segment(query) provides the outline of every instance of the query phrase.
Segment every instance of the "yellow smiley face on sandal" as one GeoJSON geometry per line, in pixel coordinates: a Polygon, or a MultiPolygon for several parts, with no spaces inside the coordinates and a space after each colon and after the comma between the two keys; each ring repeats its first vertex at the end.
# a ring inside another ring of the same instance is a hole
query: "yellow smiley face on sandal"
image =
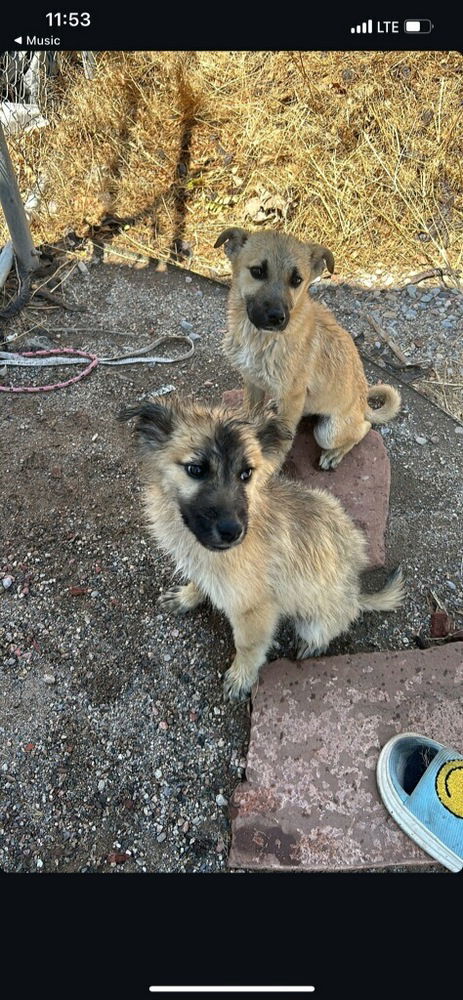
{"type": "Polygon", "coordinates": [[[452,814],[463,819],[463,759],[454,759],[443,764],[438,773],[436,779],[436,789],[439,800],[452,814]]]}

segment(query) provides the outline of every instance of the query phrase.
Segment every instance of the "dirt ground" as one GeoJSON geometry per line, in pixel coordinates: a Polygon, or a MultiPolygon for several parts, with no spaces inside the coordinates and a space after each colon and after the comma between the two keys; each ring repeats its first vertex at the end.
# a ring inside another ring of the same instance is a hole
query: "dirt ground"
{"type": "MultiPolygon", "coordinates": [[[[85,313],[29,308],[21,319],[22,329],[42,323],[42,342],[37,332],[11,346],[74,346],[105,357],[146,346],[159,333],[198,333],[192,357],[178,364],[100,367],[69,389],[37,394],[0,394],[2,507],[0,534],[1,773],[0,864],[6,872],[214,872],[227,870],[229,839],[228,800],[244,774],[249,726],[248,705],[229,706],[222,701],[222,676],[234,652],[230,629],[222,615],[206,607],[179,621],[158,610],[157,597],[172,581],[172,567],[148,540],[141,511],[139,466],[129,426],[117,422],[118,409],[167,384],[205,400],[219,400],[224,389],[239,384],[219,350],[225,323],[226,287],[176,268],[160,271],[99,262],[73,274],[64,287],[66,300],[86,307],[85,313]]],[[[330,648],[330,653],[411,646],[420,627],[429,621],[428,591],[435,591],[461,628],[463,609],[461,566],[461,480],[463,427],[409,387],[402,384],[403,406],[400,416],[382,432],[392,463],[391,504],[387,542],[388,566],[403,563],[409,599],[394,616],[370,615],[330,648]]],[[[405,318],[412,298],[405,289],[386,301],[379,291],[332,287],[326,280],[313,288],[354,335],[364,335],[377,364],[365,363],[370,380],[398,381],[384,367],[384,344],[375,345],[361,309],[392,311],[432,357],[440,311],[455,320],[447,329],[449,352],[460,328],[463,295],[452,290],[434,291],[441,298],[435,314],[424,308],[405,318]]],[[[56,381],[56,368],[40,373],[10,368],[0,376],[2,384],[56,381]]],[[[292,655],[292,633],[283,625],[271,655],[292,655]]],[[[371,575],[372,586],[385,578],[383,571],[371,575]]]]}

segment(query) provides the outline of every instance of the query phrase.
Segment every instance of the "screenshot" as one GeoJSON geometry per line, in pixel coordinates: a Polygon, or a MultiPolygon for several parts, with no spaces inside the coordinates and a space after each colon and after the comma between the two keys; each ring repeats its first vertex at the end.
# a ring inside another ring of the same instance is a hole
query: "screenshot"
{"type": "Polygon", "coordinates": [[[463,358],[462,37],[443,11],[407,10],[427,17],[311,11],[215,10],[164,11],[153,8],[54,10],[38,3],[31,12],[7,10],[0,54],[0,868],[13,944],[20,927],[26,964],[13,973],[38,996],[116,997],[254,995],[375,996],[385,977],[392,997],[413,997],[439,986],[443,969],[423,954],[423,924],[445,919],[463,869],[463,358]],[[396,943],[409,958],[398,987],[396,943]],[[48,949],[65,963],[63,972],[45,960],[48,949]],[[376,954],[374,978],[365,954],[376,954]]]}

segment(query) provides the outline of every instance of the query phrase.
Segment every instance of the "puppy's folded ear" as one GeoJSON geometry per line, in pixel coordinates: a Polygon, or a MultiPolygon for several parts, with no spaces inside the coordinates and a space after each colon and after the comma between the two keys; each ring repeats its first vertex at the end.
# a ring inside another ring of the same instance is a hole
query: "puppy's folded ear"
{"type": "Polygon", "coordinates": [[[174,418],[172,410],[169,405],[158,403],[145,402],[136,407],[129,407],[121,410],[118,416],[118,420],[128,420],[132,418],[138,418],[135,427],[138,438],[141,443],[150,448],[156,448],[162,446],[168,439],[172,433],[174,424],[174,418]]]}
{"type": "Polygon", "coordinates": [[[224,251],[228,257],[233,257],[247,241],[249,234],[247,231],[241,228],[229,228],[222,232],[214,244],[214,248],[217,248],[225,244],[224,251]]]}
{"type": "Polygon", "coordinates": [[[333,273],[335,264],[332,252],[327,248],[321,245],[315,244],[307,244],[307,248],[309,255],[309,261],[311,269],[311,280],[313,280],[320,275],[321,275],[326,267],[331,274],[333,273]]]}
{"type": "Polygon", "coordinates": [[[259,419],[256,420],[256,436],[258,440],[263,454],[267,456],[278,454],[281,448],[287,441],[291,440],[293,436],[289,428],[278,415],[274,415],[272,404],[267,404],[259,419]]]}

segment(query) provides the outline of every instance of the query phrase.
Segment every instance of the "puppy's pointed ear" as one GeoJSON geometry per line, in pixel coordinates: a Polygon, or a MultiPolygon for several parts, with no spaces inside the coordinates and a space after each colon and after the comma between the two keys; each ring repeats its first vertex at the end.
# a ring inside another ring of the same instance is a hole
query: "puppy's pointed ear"
{"type": "Polygon", "coordinates": [[[275,404],[268,404],[260,414],[260,416],[255,418],[256,436],[259,442],[263,455],[267,457],[278,454],[285,443],[291,440],[293,436],[289,428],[279,416],[275,412],[275,404]]]}
{"type": "Polygon", "coordinates": [[[145,402],[136,407],[129,407],[120,411],[118,419],[122,421],[137,418],[135,428],[137,436],[141,444],[150,449],[155,449],[164,445],[172,433],[174,425],[174,416],[172,408],[168,404],[145,402]]]}
{"type": "Polygon", "coordinates": [[[333,253],[327,248],[318,244],[311,243],[306,245],[309,258],[309,263],[311,270],[311,279],[313,281],[317,277],[322,274],[326,267],[332,275],[335,265],[333,253]]]}
{"type": "Polygon", "coordinates": [[[229,228],[222,232],[214,244],[214,248],[217,248],[225,244],[224,250],[227,256],[231,258],[242,248],[248,239],[249,233],[245,230],[241,228],[229,228]]]}

